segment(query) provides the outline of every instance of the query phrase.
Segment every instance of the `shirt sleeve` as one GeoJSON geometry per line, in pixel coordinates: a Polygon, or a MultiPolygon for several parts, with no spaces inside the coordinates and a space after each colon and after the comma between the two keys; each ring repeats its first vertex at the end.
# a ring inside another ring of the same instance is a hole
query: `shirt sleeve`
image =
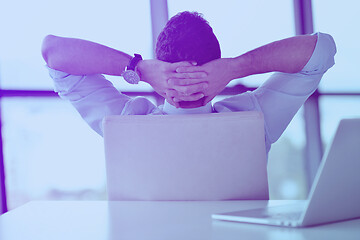
{"type": "Polygon", "coordinates": [[[80,76],[76,75],[72,75],[64,72],[52,69],[48,67],[49,73],[54,82],[54,90],[62,99],[70,101],[83,118],[89,125],[92,129],[102,136],[103,135],[102,120],[105,116],[112,115],[144,115],[152,113],[156,110],[156,106],[147,99],[142,97],[131,98],[123,94],[116,89],[111,82],[107,80],[104,76],[99,74],[95,75],[84,75],[80,76]]]}
{"type": "Polygon", "coordinates": [[[334,65],[334,58],[336,51],[336,46],[334,40],[330,35],[322,33],[316,33],[318,38],[315,48],[311,57],[302,70],[298,73],[292,74],[276,72],[263,84],[251,93],[254,102],[257,108],[263,112],[265,121],[265,126],[269,141],[273,143],[277,141],[299,109],[313,92],[316,90],[323,75],[326,71],[334,65]]]}

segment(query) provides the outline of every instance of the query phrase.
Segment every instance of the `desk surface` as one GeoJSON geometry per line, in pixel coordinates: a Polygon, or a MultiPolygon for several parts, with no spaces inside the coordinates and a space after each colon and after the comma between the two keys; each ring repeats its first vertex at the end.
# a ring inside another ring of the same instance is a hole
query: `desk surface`
{"type": "Polygon", "coordinates": [[[360,240],[360,219],[319,226],[318,227],[294,229],[241,223],[224,222],[211,219],[211,214],[214,213],[261,207],[268,205],[278,205],[288,201],[237,201],[215,202],[117,202],[95,201],[41,201],[39,202],[31,202],[0,216],[0,239],[4,240],[35,239],[33,240],[82,239],[90,240],[97,239],[119,239],[124,240],[131,239],[182,240],[212,240],[219,239],[223,240],[240,239],[272,239],[276,240],[331,239],[349,239],[360,240]]]}

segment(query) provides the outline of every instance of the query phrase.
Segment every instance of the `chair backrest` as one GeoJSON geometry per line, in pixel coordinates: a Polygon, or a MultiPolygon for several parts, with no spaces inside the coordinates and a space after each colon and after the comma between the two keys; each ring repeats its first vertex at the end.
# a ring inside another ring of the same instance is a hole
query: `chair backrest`
{"type": "Polygon", "coordinates": [[[103,122],[107,176],[107,187],[109,200],[220,200],[243,199],[268,199],[267,163],[265,147],[264,123],[262,114],[258,112],[237,112],[235,113],[222,113],[187,115],[107,116],[103,122]]]}

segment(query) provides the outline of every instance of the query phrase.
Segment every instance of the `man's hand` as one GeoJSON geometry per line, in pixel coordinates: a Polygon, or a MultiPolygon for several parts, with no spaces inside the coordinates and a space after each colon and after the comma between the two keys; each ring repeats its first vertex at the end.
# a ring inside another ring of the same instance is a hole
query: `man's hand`
{"type": "MultiPolygon", "coordinates": [[[[209,102],[224,89],[229,82],[234,79],[234,66],[233,59],[229,58],[221,58],[209,62],[201,66],[181,66],[177,67],[176,72],[189,74],[197,72],[203,72],[207,73],[207,77],[203,78],[203,81],[206,81],[209,85],[203,92],[205,96],[204,105],[205,105],[209,102]]],[[[175,97],[173,101],[178,102],[182,100],[182,99],[175,97]]]]}
{"type": "Polygon", "coordinates": [[[171,104],[179,108],[179,103],[174,101],[174,98],[180,101],[196,101],[204,97],[203,91],[209,86],[204,79],[207,75],[207,74],[203,72],[194,70],[187,73],[176,72],[175,70],[180,67],[187,67],[194,66],[189,62],[185,62],[169,63],[154,59],[149,60],[143,60],[138,63],[137,69],[140,74],[141,80],[150,84],[157,93],[165,98],[171,104]]]}
{"type": "MultiPolygon", "coordinates": [[[[309,60],[315,48],[317,40],[317,35],[302,35],[276,41],[250,51],[235,58],[223,58],[217,59],[200,66],[182,66],[175,69],[179,73],[183,73],[204,72],[208,75],[202,80],[209,83],[209,87],[204,91],[205,99],[204,104],[206,104],[222,91],[231,80],[238,78],[242,78],[251,75],[277,71],[277,72],[292,73],[297,73],[304,67],[309,60]]],[[[179,100],[176,96],[173,101],[177,101],[179,100]]]]}

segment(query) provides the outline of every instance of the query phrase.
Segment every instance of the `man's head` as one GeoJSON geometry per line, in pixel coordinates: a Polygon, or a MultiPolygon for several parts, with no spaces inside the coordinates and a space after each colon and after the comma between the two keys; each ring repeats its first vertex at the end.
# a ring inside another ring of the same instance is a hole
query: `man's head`
{"type": "MultiPolygon", "coordinates": [[[[167,23],[163,30],[158,37],[156,47],[156,58],[160,60],[172,63],[182,61],[194,61],[199,65],[200,65],[221,57],[221,52],[219,43],[208,22],[199,13],[184,11],[186,12],[181,12],[171,18],[167,23]]],[[[180,107],[186,108],[201,107],[204,99],[192,102],[180,102],[180,107]]]]}
{"type": "Polygon", "coordinates": [[[156,47],[156,58],[160,60],[173,63],[173,62],[186,61],[196,61],[199,66],[210,61],[221,57],[221,53],[219,43],[209,24],[202,16],[202,15],[196,12],[189,12],[185,11],[177,14],[170,19],[158,37],[156,47]]]}

